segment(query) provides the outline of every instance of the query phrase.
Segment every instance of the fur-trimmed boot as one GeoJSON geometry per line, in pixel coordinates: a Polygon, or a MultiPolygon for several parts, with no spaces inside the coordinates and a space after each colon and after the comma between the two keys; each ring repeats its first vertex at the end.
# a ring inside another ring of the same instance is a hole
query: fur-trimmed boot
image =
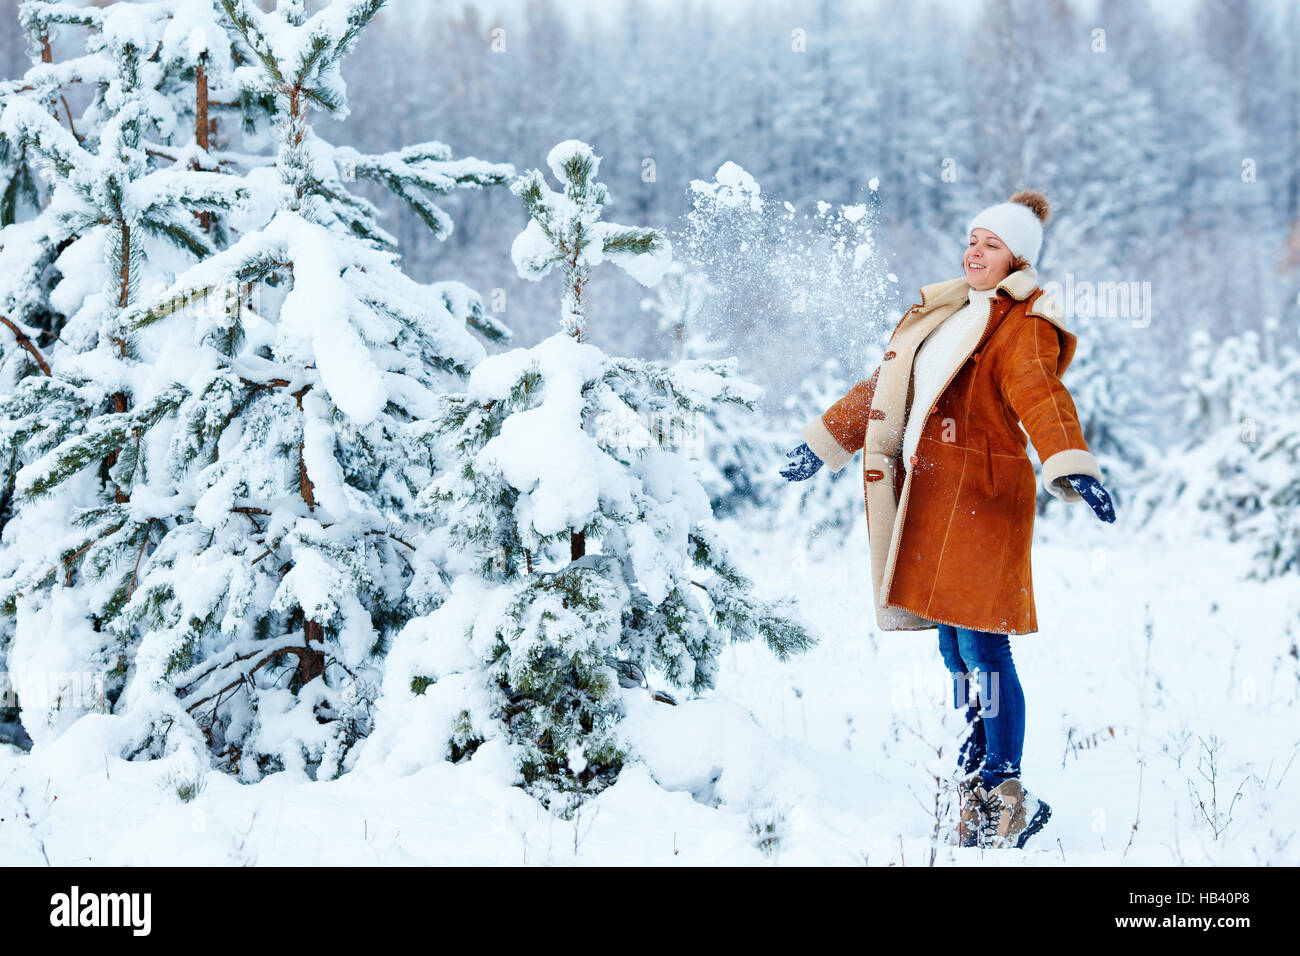
{"type": "Polygon", "coordinates": [[[977,787],[976,797],[981,817],[979,831],[979,846],[986,848],[1023,848],[1028,839],[1043,828],[1051,814],[1050,806],[1024,788],[1018,778],[1009,778],[991,790],[981,786],[977,787]]]}

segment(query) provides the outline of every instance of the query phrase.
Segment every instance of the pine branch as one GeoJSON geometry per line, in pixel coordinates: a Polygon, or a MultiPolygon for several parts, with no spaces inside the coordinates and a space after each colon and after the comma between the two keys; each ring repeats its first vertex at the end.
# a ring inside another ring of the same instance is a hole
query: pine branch
{"type": "Polygon", "coordinates": [[[248,0],[219,0],[221,7],[229,19],[231,24],[261,63],[266,72],[276,85],[284,86],[286,82],[274,53],[270,47],[267,32],[261,20],[265,15],[248,0]]]}
{"type": "MultiPolygon", "coordinates": [[[[205,301],[216,291],[225,292],[226,284],[208,283],[174,288],[150,303],[141,303],[123,311],[118,321],[118,328],[130,331],[142,329],[192,304],[205,301]]],[[[265,279],[277,271],[292,269],[292,262],[281,258],[271,249],[257,249],[231,265],[229,276],[240,286],[265,279]]]]}
{"type": "Polygon", "coordinates": [[[190,228],[186,223],[168,218],[161,219],[142,219],[139,226],[154,237],[165,239],[186,250],[199,259],[207,258],[216,251],[206,236],[201,232],[190,228]]]}
{"type": "Polygon", "coordinates": [[[253,673],[287,652],[298,656],[300,661],[314,652],[305,647],[299,632],[279,639],[269,651],[259,647],[245,653],[232,652],[186,683],[176,687],[176,697],[186,700],[196,684],[209,682],[205,678],[224,669],[228,669],[242,661],[258,658],[250,667],[234,669],[235,677],[187,706],[185,711],[190,712],[201,705],[250,680],[253,673]]]}
{"type": "Polygon", "coordinates": [[[310,82],[310,76],[319,63],[326,58],[327,53],[333,53],[327,34],[317,34],[311,37],[307,51],[300,59],[296,74],[293,79],[293,86],[302,92],[304,96],[323,105],[326,112],[330,112],[337,105],[331,100],[326,102],[310,82]]]}
{"type": "Polygon", "coordinates": [[[607,252],[622,252],[638,254],[652,253],[663,247],[665,237],[661,230],[651,228],[617,227],[612,224],[607,224],[607,230],[602,237],[603,249],[607,252]]]}
{"type": "Polygon", "coordinates": [[[341,36],[333,51],[335,59],[340,58],[348,53],[355,43],[360,32],[385,4],[387,0],[352,0],[352,9],[347,16],[349,25],[347,29],[341,36]]]}
{"type": "Polygon", "coordinates": [[[0,321],[12,331],[19,345],[31,354],[45,376],[51,376],[50,366],[32,341],[15,323],[5,316],[0,316],[0,321]]]}
{"type": "Polygon", "coordinates": [[[40,461],[22,470],[29,476],[22,482],[20,493],[32,500],[50,493],[60,484],[92,463],[102,460],[125,444],[133,429],[147,430],[166,414],[176,409],[188,394],[184,386],[174,382],[147,405],[137,409],[103,415],[91,422],[83,433],[62,443],[40,461]]]}

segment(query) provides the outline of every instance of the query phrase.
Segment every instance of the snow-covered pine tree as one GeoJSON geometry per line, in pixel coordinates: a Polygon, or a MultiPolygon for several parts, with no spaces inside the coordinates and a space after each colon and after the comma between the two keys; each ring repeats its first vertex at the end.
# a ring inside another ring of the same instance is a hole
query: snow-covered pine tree
{"type": "MultiPolygon", "coordinates": [[[[1138,516],[1155,532],[1185,533],[1189,527],[1200,533],[1223,535],[1226,540],[1246,543],[1254,557],[1248,576],[1262,580],[1300,570],[1300,521],[1296,505],[1300,504],[1300,395],[1300,350],[1287,344],[1269,347],[1253,329],[1216,343],[1204,329],[1191,333],[1189,367],[1183,378],[1186,394],[1181,425],[1189,440],[1168,453],[1161,468],[1143,477],[1138,516]]],[[[1267,330],[1271,336],[1276,330],[1276,321],[1267,330]]]]}
{"type": "MultiPolygon", "coordinates": [[[[126,683],[113,711],[128,718],[121,740],[128,755],[150,755],[207,742],[221,766],[251,780],[278,768],[332,776],[344,771],[352,745],[368,730],[369,685],[391,632],[415,612],[435,605],[444,586],[437,567],[413,558],[411,501],[433,475],[427,456],[403,442],[402,425],[429,412],[446,379],[464,375],[485,354],[466,323],[495,338],[507,331],[484,314],[479,296],[459,282],[417,284],[399,270],[391,241],[373,222],[373,209],[344,185],[358,174],[380,179],[418,208],[437,235],[447,236],[451,221],[421,193],[507,182],[514,168],[468,159],[452,162],[444,145],[431,142],[396,155],[366,156],[319,140],[308,125],[309,107],[347,116],[340,63],[382,3],[336,0],[308,19],[300,2],[281,3],[269,14],[250,3],[221,0],[229,28],[257,65],[237,71],[244,97],[271,97],[278,117],[275,166],[249,171],[244,219],[272,214],[228,248],[181,272],[168,288],[111,316],[107,324],[149,367],[131,381],[137,409],[95,420],[23,470],[22,481],[33,497],[79,473],[102,443],[130,435],[129,453],[112,473],[120,498],[99,508],[101,522],[142,527],[142,542],[93,541],[112,577],[111,601],[100,621],[125,661],[126,683]]],[[[29,559],[14,577],[47,582],[29,559]]]]}
{"type": "Polygon", "coordinates": [[[616,728],[622,709],[619,686],[644,686],[648,674],[699,693],[715,685],[718,655],[727,640],[762,638],[781,659],[812,642],[789,600],[761,601],[731,561],[711,522],[708,501],[684,451],[673,446],[671,424],[721,403],[753,400],[753,388],[735,379],[736,359],[665,363],[609,356],[582,339],[588,326],[586,283],[590,267],[610,260],[647,286],[659,281],[670,258],[670,245],[658,230],[617,225],[600,220],[609,194],[595,178],[599,160],[587,144],[570,139],[552,149],[547,162],[564,192],[551,191],[539,169],[529,170],[512,185],[531,215],[511,250],[519,275],[538,281],[557,266],[563,278],[562,331],[535,346],[487,358],[471,372],[466,394],[443,397],[440,413],[423,431],[452,461],[421,496],[464,561],[445,604],[402,629],[388,658],[380,709],[362,760],[395,760],[404,767],[479,754],[562,816],[613,781],[631,752],[616,728]]]}
{"type": "MultiPolygon", "coordinates": [[[[264,210],[269,217],[277,207],[301,213],[338,236],[356,238],[375,249],[395,251],[398,240],[378,225],[378,209],[346,184],[364,179],[383,186],[411,207],[435,237],[445,241],[454,227],[450,216],[430,198],[460,190],[473,190],[506,184],[515,173],[512,165],[486,162],[473,157],[454,159],[449,145],[433,140],[386,153],[364,154],[351,147],[331,144],[318,137],[305,118],[313,105],[341,120],[349,115],[338,59],[320,64],[313,62],[315,48],[329,46],[328,30],[338,31],[349,50],[357,32],[388,0],[334,0],[308,21],[301,0],[280,0],[273,14],[264,14],[246,0],[215,0],[233,24],[232,31],[261,66],[253,75],[241,70],[243,100],[268,100],[275,104],[279,125],[273,145],[279,151],[274,166],[263,171],[281,180],[280,192],[260,189],[254,194],[275,200],[264,210]],[[297,30],[296,49],[304,58],[303,75],[313,74],[314,86],[293,87],[294,77],[283,74],[284,57],[272,43],[287,30],[297,30]]],[[[483,310],[480,296],[458,282],[442,282],[431,285],[444,307],[491,342],[508,341],[510,329],[483,310]]],[[[442,357],[434,355],[429,359],[438,365],[442,357]]]]}
{"type": "MultiPolygon", "coordinates": [[[[89,198],[93,207],[112,213],[114,189],[127,207],[142,195],[154,196],[135,223],[135,244],[155,242],[147,257],[152,262],[168,239],[197,256],[225,244],[224,220],[212,210],[227,206],[231,197],[191,195],[185,191],[206,188],[204,178],[179,175],[185,169],[217,171],[216,162],[201,162],[215,118],[209,119],[209,89],[225,95],[233,57],[212,0],[175,0],[143,7],[131,3],[85,8],[45,0],[29,0],[20,6],[20,19],[34,64],[22,79],[0,83],[0,116],[11,105],[9,131],[0,130],[0,318],[8,334],[0,333],[0,394],[12,394],[22,377],[51,374],[47,353],[62,339],[81,351],[89,347],[94,325],[63,328],[93,292],[86,283],[103,255],[105,233],[100,224],[80,229],[83,212],[48,202],[53,191],[40,182],[69,184],[89,198]],[[110,146],[123,138],[139,151],[130,165],[105,156],[116,168],[94,166],[106,129],[110,146]],[[84,29],[86,55],[54,64],[51,40],[84,29]],[[79,116],[73,117],[63,90],[74,84],[91,91],[91,100],[79,116]],[[136,190],[125,177],[155,172],[136,190]],[[167,176],[179,203],[169,203],[161,178],[167,176]],[[81,146],[63,157],[60,143],[81,146]]],[[[8,444],[3,464],[4,496],[0,526],[7,518],[16,461],[8,444]]],[[[226,103],[241,110],[246,123],[255,124],[256,104],[226,103]]],[[[140,266],[124,291],[139,287],[140,266]]],[[[109,274],[121,278],[122,269],[109,262],[109,274]]]]}
{"type": "MultiPolygon", "coordinates": [[[[754,405],[725,401],[697,414],[686,425],[686,444],[702,484],[709,496],[713,516],[724,517],[772,504],[776,490],[786,482],[776,473],[785,458],[772,439],[773,431],[754,405]]],[[[680,261],[672,261],[655,289],[656,295],[642,300],[642,308],[658,318],[658,331],[671,337],[674,362],[717,356],[724,346],[705,334],[706,308],[711,288],[706,276],[688,269],[680,261]]]]}
{"type": "MultiPolygon", "coordinates": [[[[1255,543],[1254,560],[1249,576],[1261,580],[1300,573],[1300,411],[1300,350],[1289,348],[1279,354],[1274,410],[1275,416],[1266,426],[1258,447],[1257,460],[1267,479],[1267,488],[1263,497],[1263,511],[1247,530],[1255,543]]],[[[1275,331],[1278,322],[1271,320],[1275,331]]]]}
{"type": "Polygon", "coordinates": [[[165,140],[181,135],[177,118],[186,110],[174,93],[186,54],[210,36],[222,37],[209,5],[190,0],[146,5],[119,3],[101,8],[29,1],[21,10],[30,45],[40,58],[21,81],[3,86],[0,126],[11,159],[41,163],[41,175],[50,183],[49,202],[31,219],[6,224],[0,232],[0,307],[10,334],[3,337],[6,381],[0,416],[0,455],[15,497],[3,531],[3,595],[6,670],[31,691],[22,700],[24,725],[34,739],[53,732],[89,709],[101,709],[120,688],[122,657],[103,623],[119,610],[135,571],[118,556],[135,555],[158,541],[158,525],[144,516],[127,514],[129,476],[136,463],[131,424],[157,414],[156,404],[135,405],[135,385],[149,370],[115,321],[153,284],[215,249],[202,215],[229,211],[247,192],[237,178],[151,157],[149,137],[165,140]],[[85,54],[63,63],[52,62],[50,36],[86,28],[85,54]],[[24,483],[17,468],[80,438],[76,454],[51,471],[33,470],[24,483]],[[93,91],[90,104],[75,123],[59,90],[68,83],[82,83],[93,91]],[[184,12],[184,30],[177,32],[176,12],[184,12]]]}
{"type": "MultiPolygon", "coordinates": [[[[0,129],[0,229],[34,216],[48,201],[49,189],[42,184],[41,168],[34,161],[37,157],[27,151],[21,142],[14,144],[0,129]]],[[[50,25],[75,19],[83,22],[101,15],[97,9],[82,11],[60,4],[55,5],[41,0],[31,0],[19,6],[17,19],[21,30],[15,32],[22,35],[34,64],[52,64],[53,56],[50,41],[50,25]]],[[[0,80],[0,114],[9,99],[15,96],[36,94],[48,104],[49,111],[57,118],[63,106],[59,99],[63,72],[51,66],[41,66],[28,72],[21,80],[0,80]]],[[[88,77],[74,69],[73,77],[83,83],[88,77]]],[[[69,111],[65,118],[72,127],[73,119],[69,111]]],[[[15,24],[6,22],[6,30],[12,30],[15,24]]]]}

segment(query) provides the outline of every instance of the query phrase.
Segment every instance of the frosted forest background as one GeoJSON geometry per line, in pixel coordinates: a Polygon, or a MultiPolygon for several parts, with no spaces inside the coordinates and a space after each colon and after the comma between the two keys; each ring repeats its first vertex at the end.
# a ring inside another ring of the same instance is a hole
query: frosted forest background
{"type": "MultiPolygon", "coordinates": [[[[680,228],[690,179],[708,179],[727,160],[753,173],[768,196],[807,212],[815,202],[863,203],[873,176],[897,288],[869,319],[876,333],[930,280],[951,274],[971,211],[1030,181],[1047,191],[1061,216],[1044,237],[1043,277],[1149,281],[1168,318],[1126,345],[1167,368],[1187,365],[1189,330],[1203,328],[1217,339],[1296,317],[1295,225],[1300,209],[1300,171],[1296,163],[1300,14],[1291,3],[1176,2],[1172,3],[660,3],[562,4],[544,0],[476,6],[406,0],[386,7],[360,37],[345,69],[351,114],[343,124],[319,118],[322,136],[374,151],[435,136],[463,153],[526,168],[563,137],[593,142],[624,219],[680,228]],[[504,31],[505,52],[491,55],[495,28],[504,31]],[[806,32],[805,53],[792,51],[795,30],[806,32]],[[1105,30],[1105,52],[1094,52],[1098,27],[1105,30]]],[[[457,227],[445,243],[428,243],[417,216],[363,183],[399,240],[408,272],[427,280],[438,266],[484,292],[505,289],[516,332],[530,342],[549,329],[547,290],[517,277],[507,261],[479,250],[507,249],[520,213],[501,191],[449,199],[457,227]]],[[[847,314],[851,301],[809,301],[806,327],[792,334],[787,285],[754,282],[726,303],[734,313],[716,331],[730,347],[764,336],[746,364],[775,402],[823,355],[859,362],[861,313],[847,314]],[[818,334],[818,349],[788,348],[818,334]]],[[[669,343],[645,322],[620,321],[592,330],[597,341],[617,352],[668,356],[669,343]]],[[[615,313],[635,312],[641,290],[598,278],[600,299],[615,313]]],[[[0,33],[0,66],[5,76],[19,76],[26,65],[21,32],[0,33]]],[[[1177,387],[1175,377],[1162,374],[1135,391],[1160,399],[1177,387]]],[[[1161,418],[1162,439],[1176,438],[1177,421],[1161,418]]],[[[3,0],[4,23],[16,22],[16,2],[3,0]]]]}
{"type": "Polygon", "coordinates": [[[0,860],[9,863],[380,863],[1295,864],[1300,652],[1300,4],[1290,2],[660,3],[205,2],[25,4],[56,21],[83,7],[105,11],[52,29],[44,74],[15,0],[0,0],[0,173],[0,378],[4,491],[0,506],[0,646],[9,680],[0,723],[0,860]],[[1035,850],[970,853],[940,840],[959,720],[932,635],[874,629],[859,464],[794,485],[777,475],[803,424],[868,374],[921,285],[958,275],[968,217],[1024,187],[1053,201],[1037,275],[1061,300],[1080,345],[1065,379],[1120,516],[1113,526],[1040,493],[1033,558],[1040,633],[1012,641],[1027,700],[1025,780],[1055,807],[1035,850]],[[213,102],[206,163],[194,163],[195,64],[204,56],[213,102]],[[588,251],[564,245],[550,225],[602,222],[588,251]],[[137,183],[125,208],[96,182],[137,183]],[[236,287],[236,318],[211,305],[236,287]],[[126,253],[117,238],[138,227],[142,247],[126,253]],[[301,99],[276,82],[299,68],[301,99]]]}

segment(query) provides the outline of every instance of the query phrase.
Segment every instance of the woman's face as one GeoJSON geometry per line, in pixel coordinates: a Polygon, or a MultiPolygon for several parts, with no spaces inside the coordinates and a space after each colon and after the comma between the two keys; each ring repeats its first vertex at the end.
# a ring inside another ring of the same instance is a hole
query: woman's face
{"type": "Polygon", "coordinates": [[[976,228],[971,234],[968,247],[963,256],[963,265],[966,279],[971,287],[978,290],[992,289],[1010,273],[1013,256],[999,237],[988,229],[976,228]]]}

